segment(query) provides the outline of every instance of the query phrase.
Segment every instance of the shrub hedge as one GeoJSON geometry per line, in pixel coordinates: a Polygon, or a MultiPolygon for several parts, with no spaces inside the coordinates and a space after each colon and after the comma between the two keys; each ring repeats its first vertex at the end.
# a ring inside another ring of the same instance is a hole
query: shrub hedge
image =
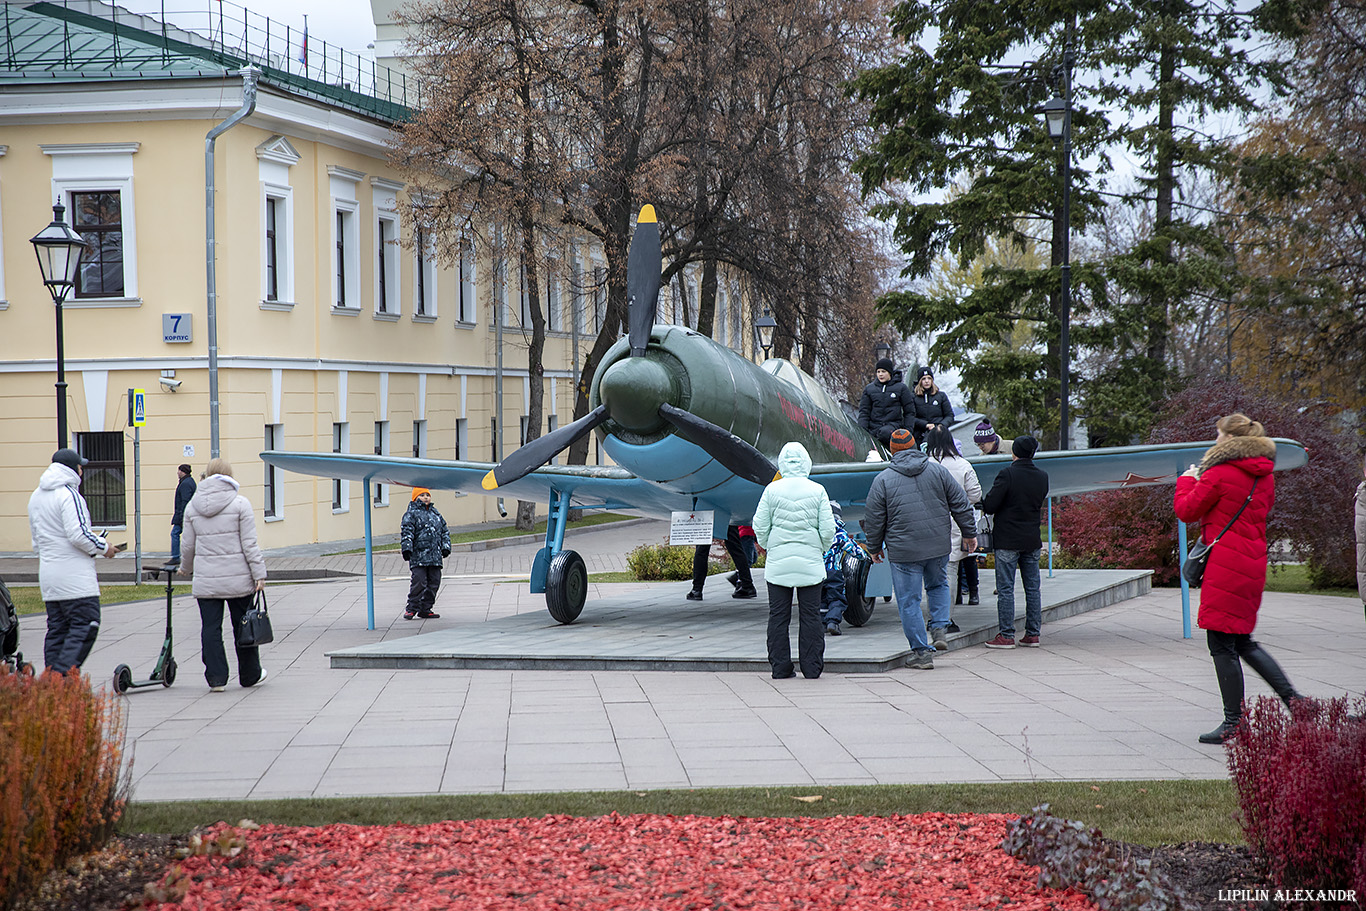
{"type": "Polygon", "coordinates": [[[15,673],[0,664],[0,907],[12,907],[21,897],[36,888],[50,870],[70,858],[93,850],[106,843],[123,811],[129,791],[129,776],[122,763],[126,729],[121,699],[106,692],[94,693],[87,678],[75,672],[65,676],[49,673],[36,677],[15,673]]]}

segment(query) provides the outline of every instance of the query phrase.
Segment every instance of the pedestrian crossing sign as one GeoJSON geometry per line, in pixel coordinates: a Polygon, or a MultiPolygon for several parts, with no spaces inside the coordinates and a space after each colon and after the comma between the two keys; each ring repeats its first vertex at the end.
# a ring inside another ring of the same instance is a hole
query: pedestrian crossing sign
{"type": "Polygon", "coordinates": [[[129,389],[129,425],[135,427],[144,426],[146,422],[145,401],[145,389],[129,389]]]}

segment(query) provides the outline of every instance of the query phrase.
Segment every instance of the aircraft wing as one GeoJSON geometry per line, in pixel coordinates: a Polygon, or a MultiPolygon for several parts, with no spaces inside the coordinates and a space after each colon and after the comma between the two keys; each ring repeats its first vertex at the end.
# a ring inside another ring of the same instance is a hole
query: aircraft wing
{"type": "MultiPolygon", "coordinates": [[[[1049,474],[1051,497],[1131,487],[1171,484],[1193,463],[1198,463],[1213,441],[1042,452],[1035,454],[1034,463],[1049,474]]],[[[811,478],[824,486],[832,499],[847,503],[860,503],[865,499],[872,479],[889,464],[881,461],[858,463],[829,463],[812,466],[811,478]]],[[[1012,460],[1009,454],[969,457],[985,492],[990,490],[998,472],[1012,460]]],[[[1303,445],[1294,440],[1277,438],[1276,471],[1299,467],[1307,463],[1308,457],[1303,445]]]]}
{"type": "MultiPolygon", "coordinates": [[[[426,487],[435,490],[448,490],[489,495],[480,482],[496,463],[337,453],[266,451],[259,455],[265,463],[293,472],[320,477],[426,487]]],[[[672,494],[640,479],[625,469],[607,466],[545,465],[518,480],[498,487],[495,496],[546,503],[550,489],[570,497],[571,506],[637,510],[649,515],[667,518],[672,511],[692,509],[692,499],[672,494]]]]}

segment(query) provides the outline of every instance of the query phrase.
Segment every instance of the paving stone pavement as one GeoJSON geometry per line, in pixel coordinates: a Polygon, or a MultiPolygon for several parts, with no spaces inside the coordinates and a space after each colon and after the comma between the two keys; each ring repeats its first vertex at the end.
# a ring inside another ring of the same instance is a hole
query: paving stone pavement
{"type": "MultiPolygon", "coordinates": [[[[276,641],[262,651],[270,679],[260,687],[210,693],[203,679],[194,599],[178,598],[173,605],[179,675],[174,687],[134,690],[126,700],[135,799],[337,797],[366,795],[962,781],[1224,778],[1224,751],[1195,742],[1219,717],[1217,688],[1202,634],[1182,639],[1179,591],[1166,589],[1044,626],[1044,648],[1001,651],[974,646],[937,658],[934,671],[826,674],[818,680],[772,680],[767,673],[579,670],[332,669],[328,652],[437,630],[467,628],[526,613],[544,614],[544,601],[523,582],[501,581],[485,574],[524,574],[534,547],[526,547],[522,563],[476,564],[476,573],[449,572],[436,604],[442,619],[407,623],[400,618],[406,573],[376,578],[377,630],[365,630],[365,585],[358,579],[270,587],[276,641]]],[[[1264,602],[1257,635],[1302,691],[1314,696],[1361,695],[1366,679],[1366,628],[1355,598],[1270,594],[1264,602]]],[[[101,636],[86,668],[103,679],[121,662],[144,678],[155,660],[164,624],[164,601],[106,606],[101,636]]],[[[577,536],[573,545],[582,552],[624,553],[654,531],[637,527],[577,536]]],[[[682,612],[684,583],[593,585],[590,600],[677,588],[682,612]]],[[[21,648],[40,654],[44,617],[22,619],[21,648]]],[[[1248,672],[1248,697],[1271,694],[1263,681],[1248,672]]],[[[763,637],[763,611],[755,609],[746,636],[763,637]]]]}

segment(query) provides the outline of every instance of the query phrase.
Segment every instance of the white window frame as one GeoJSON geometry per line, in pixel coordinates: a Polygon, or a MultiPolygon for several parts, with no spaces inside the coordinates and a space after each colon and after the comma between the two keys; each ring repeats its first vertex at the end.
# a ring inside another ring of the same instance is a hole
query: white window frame
{"type": "Polygon", "coordinates": [[[360,311],[359,233],[358,229],[359,205],[352,201],[334,199],[330,233],[331,243],[331,283],[333,312],[356,314],[360,311]],[[342,251],[344,272],[342,279],[345,285],[345,296],[338,282],[339,265],[338,260],[339,240],[342,251]],[[337,233],[340,229],[342,236],[338,238],[337,233]],[[342,224],[338,228],[338,218],[342,224]]]}
{"type": "Polygon", "coordinates": [[[424,419],[417,419],[413,421],[412,441],[413,443],[412,449],[414,458],[427,458],[427,421],[424,419]]]}
{"type": "Polygon", "coordinates": [[[715,341],[726,347],[729,343],[729,323],[728,296],[725,290],[718,285],[716,296],[716,310],[714,324],[715,341]]]}
{"type": "Polygon", "coordinates": [[[40,144],[40,150],[52,159],[52,191],[49,198],[60,198],[66,208],[67,224],[74,227],[73,193],[90,192],[118,192],[120,196],[120,220],[123,252],[123,296],[68,298],[63,304],[64,309],[140,306],[142,301],[139,295],[135,199],[133,191],[133,156],[141,146],[139,142],[112,143],[40,144]]]}
{"type": "Polygon", "coordinates": [[[545,296],[546,302],[545,315],[547,326],[547,331],[556,332],[563,331],[564,324],[560,278],[558,271],[558,260],[552,257],[547,260],[545,276],[545,296]]]}
{"type": "MultiPolygon", "coordinates": [[[[350,509],[350,481],[343,479],[333,479],[333,502],[332,511],[334,515],[349,513],[350,509]]],[[[333,453],[349,453],[349,422],[333,422],[333,453]]]]}
{"type": "Polygon", "coordinates": [[[399,225],[397,212],[391,211],[378,211],[373,222],[375,230],[374,243],[375,256],[372,261],[375,266],[373,284],[374,312],[375,319],[396,320],[401,316],[400,276],[398,235],[399,225]],[[385,279],[381,285],[381,275],[385,279]]]}
{"type": "Polygon", "coordinates": [[[476,291],[476,259],[473,238],[462,235],[460,242],[460,253],[457,261],[458,279],[458,298],[457,321],[464,324],[473,325],[478,322],[476,291]]]}
{"type": "Polygon", "coordinates": [[[455,423],[456,437],[456,441],[455,452],[457,460],[468,460],[469,456],[468,451],[468,418],[458,418],[455,423]]]}
{"type": "MultiPolygon", "coordinates": [[[[0,311],[5,311],[8,307],[8,303],[5,290],[5,280],[4,257],[0,255],[0,311]]],[[[3,239],[3,217],[4,209],[2,200],[0,200],[0,251],[5,250],[3,239]]],[[[0,143],[0,159],[4,158],[8,151],[8,146],[0,143]]]]}
{"type": "MultiPolygon", "coordinates": [[[[268,463],[264,463],[263,503],[264,521],[275,522],[283,520],[281,481],[282,475],[279,468],[268,463]]],[[[264,424],[264,446],[266,450],[281,450],[284,437],[284,425],[280,423],[264,424]]]]}
{"type": "Polygon", "coordinates": [[[519,318],[520,328],[529,329],[531,325],[531,313],[529,293],[529,285],[525,263],[521,263],[519,270],[520,288],[519,293],[520,309],[519,318]]]}
{"type": "Polygon", "coordinates": [[[585,336],[588,331],[587,314],[583,282],[583,263],[580,257],[576,254],[571,257],[570,296],[573,325],[579,336],[585,336]]]}
{"type": "MultiPolygon", "coordinates": [[[[374,455],[385,456],[389,455],[390,425],[388,420],[374,422],[374,455]]],[[[389,503],[389,485],[382,482],[376,481],[373,486],[372,497],[372,506],[377,507],[387,507],[389,503]]]]}
{"type": "Polygon", "coordinates": [[[291,187],[261,182],[261,304],[263,309],[291,310],[295,303],[294,228],[293,192],[291,187]],[[268,207],[272,199],[276,204],[276,275],[277,295],[275,301],[268,298],[267,260],[268,244],[267,236],[268,207]]]}
{"type": "Polygon", "coordinates": [[[437,279],[438,273],[434,244],[428,233],[418,227],[414,227],[413,321],[418,322],[434,322],[438,315],[437,279]]]}

